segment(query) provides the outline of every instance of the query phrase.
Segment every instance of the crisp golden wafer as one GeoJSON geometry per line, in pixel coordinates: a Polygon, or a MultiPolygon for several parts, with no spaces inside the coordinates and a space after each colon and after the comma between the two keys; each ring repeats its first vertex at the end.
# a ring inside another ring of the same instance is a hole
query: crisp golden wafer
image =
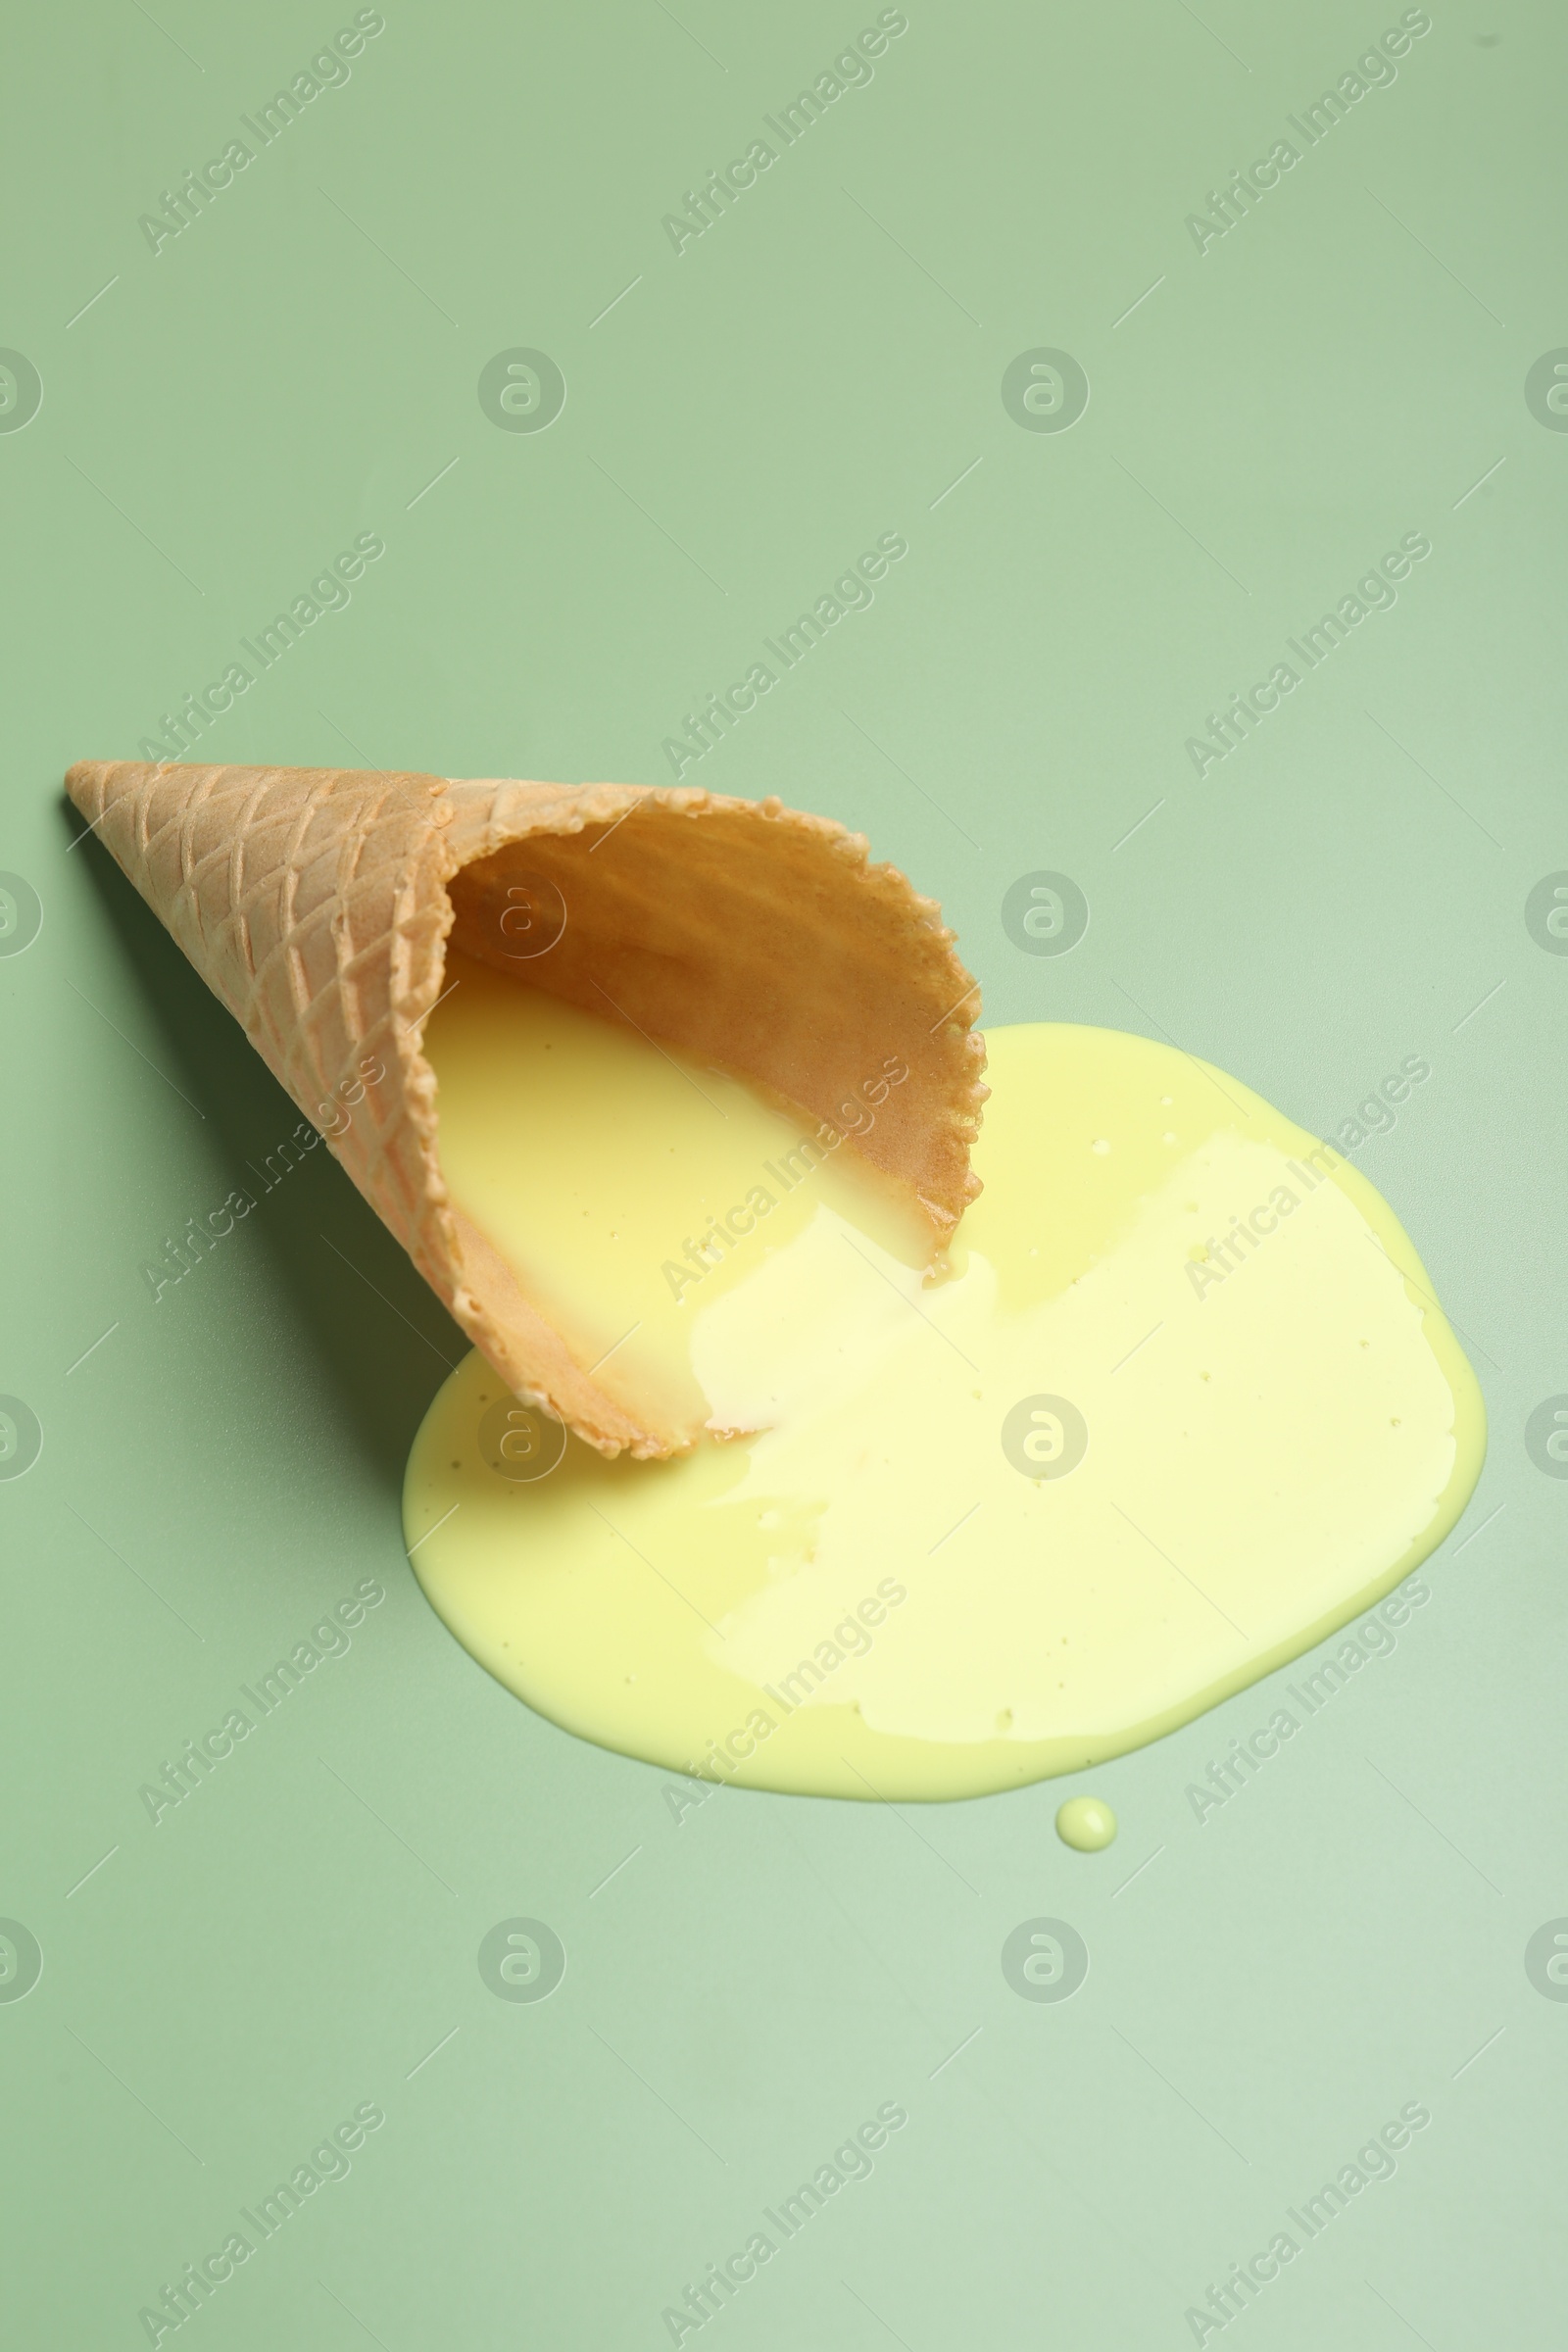
{"type": "Polygon", "coordinates": [[[304,1113],[318,1125],[371,1058],[387,1071],[328,1146],[463,1328],[518,1397],[546,1409],[602,1451],[659,1458],[690,1445],[691,1431],[633,1414],[597,1385],[478,1231],[453,1209],[441,1169],[435,1077],[420,1049],[424,1020],[442,993],[447,944],[543,990],[753,1080],[820,1120],[835,1121],[871,1057],[902,1056],[911,1075],[858,1146],[919,1202],[936,1252],[977,1188],[968,1161],[984,1089],[977,993],[936,906],[891,865],[870,863],[864,839],[822,817],[684,788],[450,780],[416,773],[79,762],[66,777],[69,795],[304,1113]]]}

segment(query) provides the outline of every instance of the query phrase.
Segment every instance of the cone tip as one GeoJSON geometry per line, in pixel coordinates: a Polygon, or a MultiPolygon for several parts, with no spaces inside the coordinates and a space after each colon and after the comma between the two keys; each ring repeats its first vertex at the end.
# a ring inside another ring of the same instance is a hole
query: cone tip
{"type": "Polygon", "coordinates": [[[65,786],[68,796],[83,813],[98,814],[109,798],[136,788],[143,780],[172,769],[177,763],[166,760],[155,763],[122,760],[81,760],[74,763],[66,773],[65,786]]]}
{"type": "Polygon", "coordinates": [[[74,763],[66,773],[65,788],[70,800],[84,813],[89,813],[88,805],[96,789],[101,787],[108,775],[110,763],[100,761],[82,760],[74,763]]]}

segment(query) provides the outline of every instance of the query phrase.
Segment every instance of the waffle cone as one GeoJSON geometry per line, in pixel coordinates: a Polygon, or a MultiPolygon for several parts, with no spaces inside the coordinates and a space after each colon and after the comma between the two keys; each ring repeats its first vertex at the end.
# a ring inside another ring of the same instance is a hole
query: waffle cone
{"type": "Polygon", "coordinates": [[[699,1432],[633,1413],[594,1382],[480,1233],[452,1205],[440,1164],[436,1076],[420,1051],[424,1020],[442,994],[447,943],[552,994],[725,1066],[835,1125],[862,1077],[896,1054],[910,1071],[858,1145],[919,1201],[937,1249],[978,1187],[967,1163],[984,1090],[975,989],[933,904],[832,820],[686,788],[454,781],[416,773],[81,762],[66,777],[70,797],[471,1340],[520,1399],[545,1409],[604,1452],[659,1457],[690,1446],[699,1432]],[[385,1074],[366,1087],[367,1063],[385,1074]]]}

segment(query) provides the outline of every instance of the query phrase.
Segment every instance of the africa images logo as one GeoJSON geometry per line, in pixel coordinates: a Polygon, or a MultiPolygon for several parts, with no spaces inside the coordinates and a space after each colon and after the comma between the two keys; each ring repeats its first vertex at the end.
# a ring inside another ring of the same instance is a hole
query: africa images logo
{"type": "Polygon", "coordinates": [[[1392,550],[1298,638],[1289,636],[1285,642],[1293,659],[1275,662],[1267,679],[1254,684],[1246,694],[1233,694],[1225,713],[1211,711],[1204,722],[1207,732],[1188,737],[1185,748],[1200,777],[1241,746],[1312,670],[1318,669],[1374,611],[1392,610],[1398,600],[1396,584],[1410,576],[1413,564],[1425,562],[1432,552],[1430,536],[1418,530],[1404,533],[1397,550],[1392,550]]]}
{"type": "Polygon", "coordinates": [[[385,20],[377,9],[369,8],[359,11],[353,27],[344,27],[266,104],[258,107],[256,117],[239,116],[247,136],[231,136],[221,152],[199,170],[187,170],[178,187],[161,191],[161,211],[140,215],[138,224],[154,256],[198,220],[267,147],[272,145],[324,90],[344,86],[353,77],[349,60],[360,57],[368,41],[385,30],[385,20]]]}
{"type": "Polygon", "coordinates": [[[720,170],[710,171],[701,188],[688,188],[684,195],[685,213],[667,213],[661,223],[677,256],[719,221],[784,152],[796,145],[849,89],[866,87],[874,77],[874,65],[888,50],[890,40],[908,31],[908,20],[901,9],[883,9],[876,26],[863,29],[792,102],[779,108],[779,118],[764,113],[762,120],[771,135],[753,138],[745,153],[720,170]]]}

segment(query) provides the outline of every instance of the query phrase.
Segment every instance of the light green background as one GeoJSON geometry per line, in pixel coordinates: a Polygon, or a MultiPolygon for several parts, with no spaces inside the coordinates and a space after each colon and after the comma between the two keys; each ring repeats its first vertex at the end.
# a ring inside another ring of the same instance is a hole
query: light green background
{"type": "Polygon", "coordinates": [[[17,2345],[132,2346],[139,2311],[364,2099],[387,2124],[191,2324],[210,2347],[658,2346],[662,2310],[887,2099],[909,2126],[712,2324],[732,2347],[1180,2346],[1188,2308],[1411,2099],[1433,2124],[1236,2325],[1258,2352],[1560,2342],[1568,2014],[1526,1981],[1526,1938],[1567,1909],[1563,1573],[1568,1490],[1526,1456],[1526,1414],[1568,1384],[1561,1246],[1564,959],[1527,935],[1526,894],[1567,860],[1561,597],[1568,442],[1526,410],[1526,370],[1568,337],[1562,279],[1564,20],[1551,6],[1435,0],[1431,34],[1231,233],[1200,256],[1184,218],[1360,55],[1397,9],[1150,0],[1099,11],[910,2],[908,32],[712,230],[676,257],[660,220],[875,17],[830,0],[776,11],[653,0],[560,12],[387,2],[385,32],[193,226],[154,257],[136,222],[353,13],[108,0],[15,26],[5,145],[16,221],[0,331],[42,374],[41,412],[0,444],[8,721],[0,855],[42,898],[42,934],[1,966],[9,1181],[0,1378],[44,1423],[38,1466],[4,1486],[1,1907],[40,1939],[42,1981],[0,2014],[1,2327],[17,2345]],[[1107,1854],[1070,1854],[1051,1827],[1069,1783],[912,1813],[723,1792],[676,1824],[660,1775],[561,1735],[486,1679],[428,1611],[402,1553],[397,1486],[409,1439],[460,1338],[324,1152],[155,1306],[137,1269],[185,1217],[215,1207],[297,1116],[96,845],[75,850],[58,780],[73,758],[125,756],[362,529],[387,553],[207,738],[211,759],[662,781],[662,740],[885,530],[909,556],[689,779],[834,812],[944,900],[996,1020],[1060,1016],[1172,1035],[1313,1125],[1333,1125],[1407,1054],[1434,1075],[1357,1160],[1394,1200],[1471,1343],[1494,1426],[1469,1517],[1430,1569],[1431,1606],[1236,1800],[1199,1826],[1184,1789],[1273,1703],[1265,1687],[1092,1778],[1123,1823],[1107,1854]],[[1433,556],[1243,748],[1200,781],[1184,739],[1410,530],[1433,556]],[[137,1788],[365,1576],[387,1602],[183,1807],[152,1826],[137,1788]],[[1061,961],[1021,956],[1000,926],[1006,885],[1037,866],[1071,873],[1093,906],[1088,938],[1061,961]],[[474,1962],[485,1931],[516,1913],[549,1921],[569,1954],[564,1984],[538,2007],[495,2000],[474,1962]],[[1059,2008],[1015,1998],[999,1967],[1005,1935],[1043,1913],[1071,1920],[1092,1951],[1088,1984],[1059,2008]],[[475,397],[484,363],[513,345],[548,351],[569,390],[548,432],[499,432],[475,397]],[[1093,397],[1070,432],[1023,432],[1001,405],[1005,365],[1042,344],[1076,356],[1093,397]]]}

